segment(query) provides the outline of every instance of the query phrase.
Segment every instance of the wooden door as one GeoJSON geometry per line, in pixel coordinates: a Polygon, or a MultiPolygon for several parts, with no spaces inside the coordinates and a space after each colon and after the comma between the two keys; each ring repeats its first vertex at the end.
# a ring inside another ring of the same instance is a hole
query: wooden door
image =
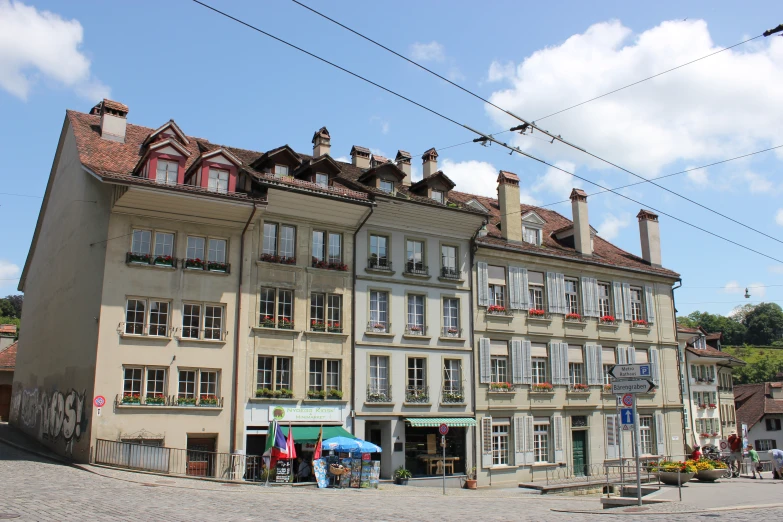
{"type": "Polygon", "coordinates": [[[586,440],[586,431],[572,431],[572,451],[573,459],[572,463],[573,469],[573,474],[576,476],[585,476],[586,474],[587,455],[586,440]]]}
{"type": "Polygon", "coordinates": [[[215,438],[192,438],[188,437],[187,444],[187,474],[195,476],[213,476],[216,456],[215,452],[215,438]]]}

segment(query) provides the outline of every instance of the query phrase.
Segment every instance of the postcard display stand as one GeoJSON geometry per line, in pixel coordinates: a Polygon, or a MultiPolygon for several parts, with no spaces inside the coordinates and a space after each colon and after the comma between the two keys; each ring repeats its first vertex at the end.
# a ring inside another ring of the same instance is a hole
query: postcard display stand
{"type": "Polygon", "coordinates": [[[358,456],[355,458],[344,456],[347,454],[341,454],[340,458],[333,456],[319,459],[314,462],[314,469],[319,489],[328,487],[333,480],[334,486],[342,488],[367,488],[378,489],[380,468],[380,461],[375,461],[363,460],[358,456]],[[339,464],[344,467],[348,471],[339,477],[333,477],[328,471],[330,464],[339,464]]]}

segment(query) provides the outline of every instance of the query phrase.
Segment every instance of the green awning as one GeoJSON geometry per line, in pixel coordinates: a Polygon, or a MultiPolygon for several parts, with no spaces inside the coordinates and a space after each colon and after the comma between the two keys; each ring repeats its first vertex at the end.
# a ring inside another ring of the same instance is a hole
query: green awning
{"type": "MultiPolygon", "coordinates": [[[[406,421],[413,427],[438,427],[444,423],[450,427],[472,427],[476,426],[476,420],[473,418],[406,418],[406,421]]],[[[296,430],[294,434],[296,437],[296,430]]]]}
{"type": "MultiPolygon", "coordinates": [[[[314,443],[317,441],[320,429],[320,426],[292,426],[295,443],[314,443]]],[[[338,436],[354,439],[355,437],[341,426],[323,426],[323,440],[338,436]]],[[[288,426],[281,425],[281,430],[286,437],[288,436],[288,426]]]]}

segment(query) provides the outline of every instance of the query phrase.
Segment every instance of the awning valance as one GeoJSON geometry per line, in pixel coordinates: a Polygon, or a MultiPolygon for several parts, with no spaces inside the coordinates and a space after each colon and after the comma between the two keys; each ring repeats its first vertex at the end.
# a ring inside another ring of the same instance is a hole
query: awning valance
{"type": "Polygon", "coordinates": [[[472,427],[476,426],[476,420],[473,418],[406,418],[406,421],[413,427],[438,427],[442,424],[445,424],[450,427],[472,427]]]}
{"type": "MultiPolygon", "coordinates": [[[[317,441],[320,429],[320,426],[292,426],[295,443],[314,443],[317,441]]],[[[334,437],[340,436],[354,439],[355,437],[341,426],[323,426],[323,439],[325,440],[334,437]]],[[[281,425],[281,430],[286,438],[288,435],[288,426],[281,425]]]]}

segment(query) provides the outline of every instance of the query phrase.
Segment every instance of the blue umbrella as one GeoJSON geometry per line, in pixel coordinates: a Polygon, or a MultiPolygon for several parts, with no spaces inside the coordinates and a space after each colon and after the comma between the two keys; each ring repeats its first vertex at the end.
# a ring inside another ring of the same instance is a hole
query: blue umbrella
{"type": "Polygon", "coordinates": [[[327,439],[322,441],[322,448],[325,450],[331,450],[341,452],[346,452],[357,451],[359,448],[358,440],[340,436],[327,439]]]}
{"type": "Polygon", "coordinates": [[[378,453],[382,452],[382,448],[370,442],[358,439],[356,441],[359,445],[358,452],[363,453],[378,453]]]}

